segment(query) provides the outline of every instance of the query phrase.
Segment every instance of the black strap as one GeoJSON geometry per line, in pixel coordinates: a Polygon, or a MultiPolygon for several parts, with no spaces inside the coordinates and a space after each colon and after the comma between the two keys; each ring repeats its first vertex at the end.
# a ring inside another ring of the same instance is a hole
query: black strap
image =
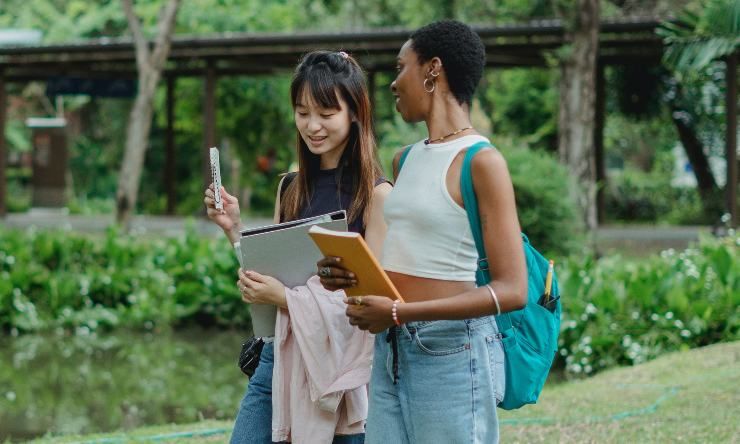
{"type": "Polygon", "coordinates": [[[284,177],[281,181],[279,187],[280,187],[279,192],[282,201],[282,199],[284,194],[290,184],[296,178],[297,174],[297,172],[290,172],[286,174],[285,175],[284,177]]]}
{"type": "Polygon", "coordinates": [[[297,172],[288,172],[281,180],[279,184],[279,188],[278,192],[280,197],[279,220],[279,222],[283,222],[284,216],[282,209],[283,207],[283,200],[285,192],[290,184],[294,180],[297,175],[297,172]]]}
{"type": "Polygon", "coordinates": [[[398,330],[397,325],[389,328],[387,335],[386,341],[391,342],[392,352],[392,358],[393,384],[396,385],[399,378],[398,372],[399,368],[399,361],[398,357],[399,353],[398,348],[398,341],[397,334],[398,330]]]}

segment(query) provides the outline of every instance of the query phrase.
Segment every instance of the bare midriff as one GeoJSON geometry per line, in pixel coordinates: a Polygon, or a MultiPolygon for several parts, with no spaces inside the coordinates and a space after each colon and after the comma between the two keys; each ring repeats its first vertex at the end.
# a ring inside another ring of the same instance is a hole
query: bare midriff
{"type": "Polygon", "coordinates": [[[387,271],[387,274],[399,292],[406,302],[415,302],[435,300],[454,296],[469,291],[473,290],[477,287],[474,282],[464,281],[455,281],[443,280],[414,276],[397,272],[387,271]]]}

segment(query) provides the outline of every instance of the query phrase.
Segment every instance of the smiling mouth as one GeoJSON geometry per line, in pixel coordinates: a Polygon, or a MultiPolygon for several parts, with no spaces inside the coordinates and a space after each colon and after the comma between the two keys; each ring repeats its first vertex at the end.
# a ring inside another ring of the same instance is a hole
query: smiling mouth
{"type": "Polygon", "coordinates": [[[312,136],[308,136],[309,140],[314,143],[319,143],[323,141],[328,137],[326,136],[318,137],[312,136]]]}

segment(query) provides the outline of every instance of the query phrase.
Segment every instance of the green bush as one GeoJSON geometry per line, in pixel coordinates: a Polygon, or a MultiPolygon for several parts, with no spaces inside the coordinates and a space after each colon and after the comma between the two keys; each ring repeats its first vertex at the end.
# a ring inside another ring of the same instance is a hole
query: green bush
{"type": "Polygon", "coordinates": [[[512,149],[499,146],[507,161],[515,191],[519,220],[523,231],[530,239],[534,246],[545,254],[563,256],[575,250],[582,242],[582,226],[573,201],[569,196],[568,186],[569,180],[567,171],[553,156],[540,150],[520,149],[512,149]]]}
{"type": "MultiPolygon", "coordinates": [[[[65,231],[9,230],[0,228],[0,329],[26,332],[61,328],[83,332],[121,327],[151,329],[162,326],[198,325],[243,328],[249,325],[248,309],[240,298],[235,284],[237,263],[230,246],[221,240],[201,237],[192,231],[178,238],[156,238],[121,234],[112,229],[103,235],[87,235],[65,231]]],[[[611,366],[639,363],[669,351],[740,339],[740,262],[738,258],[739,235],[723,239],[705,238],[696,246],[679,253],[672,250],[644,259],[624,259],[616,255],[599,259],[588,257],[559,262],[558,270],[564,306],[558,363],[571,374],[590,374],[611,366]]]]}
{"type": "Polygon", "coordinates": [[[235,284],[238,265],[231,249],[224,243],[196,235],[191,231],[181,237],[164,239],[123,235],[112,229],[101,237],[61,231],[38,231],[32,228],[25,231],[0,229],[0,329],[16,329],[20,331],[37,331],[56,327],[97,329],[121,326],[152,328],[158,325],[180,325],[190,323],[205,325],[244,325],[249,323],[248,311],[240,299],[235,284]]]}
{"type": "Polygon", "coordinates": [[[618,176],[610,177],[606,189],[605,198],[610,218],[622,221],[637,221],[650,222],[659,221],[677,224],[711,224],[719,218],[719,214],[708,216],[704,210],[698,191],[694,188],[678,188],[671,186],[669,178],[653,173],[646,173],[636,170],[628,169],[618,176]]]}
{"type": "Polygon", "coordinates": [[[571,261],[559,273],[564,310],[560,340],[560,356],[570,374],[590,374],[610,366],[640,363],[670,351],[701,346],[721,341],[740,340],[740,262],[738,258],[739,235],[722,239],[703,238],[697,246],[681,252],[667,250],[658,255],[638,260],[626,260],[616,255],[596,260],[592,257],[571,261]]]}

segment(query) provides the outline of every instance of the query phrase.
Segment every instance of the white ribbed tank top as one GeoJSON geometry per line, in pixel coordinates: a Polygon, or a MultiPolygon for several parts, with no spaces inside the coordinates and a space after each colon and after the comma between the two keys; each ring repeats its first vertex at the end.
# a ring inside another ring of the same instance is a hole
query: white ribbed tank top
{"type": "Polygon", "coordinates": [[[465,210],[453,200],[446,186],[447,171],[455,157],[461,150],[481,141],[489,142],[485,137],[474,135],[464,137],[445,143],[425,145],[422,140],[413,145],[406,159],[395,184],[384,205],[384,216],[387,226],[387,232],[383,247],[382,263],[383,269],[409,275],[442,280],[475,281],[478,256],[465,210]]]}

